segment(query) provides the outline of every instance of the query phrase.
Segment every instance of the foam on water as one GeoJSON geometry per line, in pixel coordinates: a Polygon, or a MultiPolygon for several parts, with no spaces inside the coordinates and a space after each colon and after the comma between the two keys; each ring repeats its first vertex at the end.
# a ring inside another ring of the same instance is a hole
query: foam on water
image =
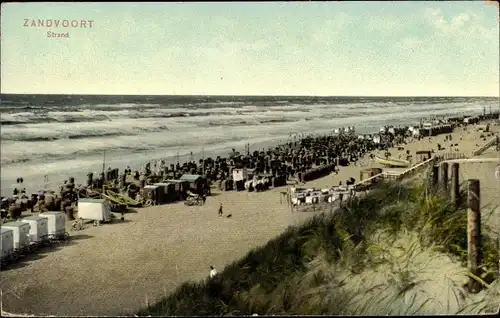
{"type": "Polygon", "coordinates": [[[1,114],[2,127],[1,131],[2,145],[1,157],[2,171],[2,194],[11,192],[13,180],[21,175],[27,183],[39,188],[45,174],[54,182],[59,182],[70,175],[84,177],[77,182],[83,182],[85,174],[89,171],[96,172],[102,170],[102,157],[106,150],[106,163],[121,168],[129,165],[139,168],[145,161],[162,158],[172,162],[179,151],[181,156],[192,152],[199,155],[203,147],[206,155],[215,155],[234,147],[241,151],[248,142],[255,147],[287,139],[293,133],[331,132],[336,127],[355,126],[360,133],[376,132],[380,126],[388,124],[415,124],[420,118],[435,115],[452,115],[480,113],[484,106],[494,105],[496,101],[477,102],[465,101],[430,102],[424,103],[416,101],[407,102],[389,101],[364,102],[359,99],[349,103],[327,103],[323,101],[313,104],[306,99],[302,101],[278,101],[264,105],[260,102],[214,102],[201,104],[192,102],[165,106],[158,104],[85,104],[78,107],[62,106],[50,106],[43,109],[8,108],[9,112],[1,114]]]}

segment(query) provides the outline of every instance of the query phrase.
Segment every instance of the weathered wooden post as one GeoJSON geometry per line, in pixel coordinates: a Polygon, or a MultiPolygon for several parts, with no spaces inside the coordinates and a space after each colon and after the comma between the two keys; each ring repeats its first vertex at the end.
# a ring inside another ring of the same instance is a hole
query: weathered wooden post
{"type": "Polygon", "coordinates": [[[431,183],[429,188],[428,186],[428,190],[436,190],[438,187],[439,168],[439,166],[435,165],[432,167],[431,176],[431,183]]]}
{"type": "Polygon", "coordinates": [[[451,169],[451,191],[450,195],[452,203],[457,207],[458,207],[460,198],[459,195],[460,190],[459,181],[459,163],[453,163],[451,169]]]}
{"type": "MultiPolygon", "coordinates": [[[[468,227],[467,231],[468,247],[468,271],[472,274],[478,277],[480,276],[480,265],[482,256],[481,253],[481,229],[480,222],[481,224],[480,203],[480,183],[478,179],[468,179],[468,227]]],[[[482,284],[472,277],[470,276],[468,286],[469,292],[476,293],[480,291],[482,284]]]]}
{"type": "Polygon", "coordinates": [[[439,181],[441,189],[443,189],[445,192],[446,193],[448,189],[448,163],[446,162],[442,162],[439,169],[440,179],[439,181]]]}

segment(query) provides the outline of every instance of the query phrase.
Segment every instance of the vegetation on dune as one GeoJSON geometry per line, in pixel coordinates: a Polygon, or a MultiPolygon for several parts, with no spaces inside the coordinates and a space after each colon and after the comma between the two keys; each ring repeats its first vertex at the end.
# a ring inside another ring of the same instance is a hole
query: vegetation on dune
{"type": "MultiPolygon", "coordinates": [[[[409,266],[423,250],[446,254],[456,261],[466,264],[467,236],[467,213],[463,203],[457,208],[449,202],[444,194],[437,191],[428,194],[423,183],[413,182],[382,184],[366,195],[349,200],[334,211],[327,211],[312,218],[301,226],[288,228],[284,233],[258,248],[252,250],[242,259],[229,265],[214,279],[196,283],[184,283],[170,295],[140,311],[137,315],[186,315],[191,316],[208,315],[295,314],[314,314],[345,315],[368,314],[378,315],[423,313],[429,299],[424,302],[410,299],[407,292],[422,283],[415,280],[415,267],[409,266]],[[391,275],[387,282],[367,288],[363,287],[362,272],[376,271],[384,265],[389,265],[391,275]],[[415,241],[398,256],[393,256],[383,244],[396,244],[402,233],[414,233],[415,241]],[[359,289],[345,288],[355,280],[359,280],[359,289]],[[395,289],[385,288],[390,283],[395,289]]],[[[477,278],[486,286],[489,297],[498,297],[498,284],[492,282],[491,275],[498,275],[497,263],[498,251],[495,240],[485,234],[492,232],[485,229],[483,233],[483,266],[485,274],[477,278]]],[[[477,302],[472,311],[492,310],[490,302],[477,302]]]]}

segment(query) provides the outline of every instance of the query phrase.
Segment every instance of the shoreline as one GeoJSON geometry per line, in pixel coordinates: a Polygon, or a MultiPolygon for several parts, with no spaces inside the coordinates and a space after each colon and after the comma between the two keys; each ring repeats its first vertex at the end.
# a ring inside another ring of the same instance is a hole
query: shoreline
{"type": "MultiPolygon", "coordinates": [[[[74,177],[77,184],[84,184],[89,172],[94,173],[94,177],[98,176],[102,169],[102,162],[98,171],[85,171],[78,169],[78,173],[74,168],[69,168],[61,169],[62,162],[55,161],[51,163],[42,163],[34,167],[30,167],[29,174],[32,179],[25,178],[23,185],[20,189],[25,187],[27,194],[36,193],[43,190],[57,189],[62,183],[70,177],[74,177]],[[48,166],[52,166],[60,172],[47,173],[41,172],[48,166]],[[45,176],[47,176],[48,182],[44,182],[45,176]],[[32,180],[34,178],[41,180],[37,182],[32,180]],[[66,175],[64,178],[60,175],[66,175]]],[[[245,141],[236,141],[230,146],[209,150],[210,148],[205,150],[196,148],[193,148],[192,157],[189,152],[178,152],[179,164],[189,161],[190,157],[197,163],[203,156],[206,158],[214,158],[218,156],[226,158],[232,148],[236,148],[237,151],[249,144],[245,141]]],[[[284,138],[266,137],[266,140],[250,144],[250,151],[265,149],[272,149],[283,145],[284,138]]],[[[12,195],[12,190],[19,185],[14,183],[15,178],[12,178],[12,183],[3,180],[1,190],[1,196],[6,197],[12,195]]],[[[142,171],[147,162],[155,162],[163,159],[158,155],[153,155],[149,161],[133,162],[129,165],[132,170],[142,171]]],[[[121,162],[121,158],[111,157],[105,158],[105,154],[103,151],[103,159],[105,160],[106,167],[117,168],[122,172],[127,165],[120,167],[115,166],[115,162],[121,162]]],[[[375,135],[380,132],[375,129],[368,128],[360,129],[355,127],[357,134],[371,135],[375,135]]],[[[314,137],[332,135],[334,128],[324,129],[307,135],[316,136],[314,137]]],[[[167,165],[177,163],[177,156],[171,156],[163,158],[167,165]]],[[[394,126],[419,126],[418,122],[413,125],[406,125],[395,123],[394,126]]],[[[473,116],[458,116],[462,118],[483,116],[480,113],[473,116]]],[[[444,119],[457,118],[457,116],[453,116],[446,117],[438,116],[444,119]]],[[[291,133],[285,141],[290,141],[292,137],[291,133]]],[[[297,133],[293,136],[306,135],[305,133],[297,133]]],[[[497,114],[497,112],[491,112],[488,116],[497,114]]],[[[18,167],[21,169],[23,165],[21,162],[18,167]]],[[[23,177],[21,172],[18,177],[23,177]]],[[[145,152],[146,157],[149,152],[145,152]]],[[[297,141],[302,140],[299,137],[297,141]]]]}

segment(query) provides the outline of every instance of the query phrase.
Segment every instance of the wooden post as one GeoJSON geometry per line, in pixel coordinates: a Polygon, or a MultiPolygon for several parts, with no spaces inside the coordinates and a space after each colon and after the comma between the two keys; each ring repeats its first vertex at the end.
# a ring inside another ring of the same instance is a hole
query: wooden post
{"type": "MultiPolygon", "coordinates": [[[[481,224],[480,203],[480,183],[478,179],[468,179],[468,227],[467,231],[468,247],[468,271],[472,274],[479,277],[480,273],[479,267],[481,263],[481,229],[480,222],[481,224]]],[[[470,276],[468,286],[469,292],[476,293],[480,291],[482,284],[470,276]]]]}
{"type": "Polygon", "coordinates": [[[448,163],[446,162],[442,162],[439,169],[440,169],[440,181],[439,179],[440,186],[446,193],[448,189],[448,163]]]}
{"type": "Polygon", "coordinates": [[[456,208],[457,207],[458,207],[460,197],[459,196],[460,187],[459,186],[459,164],[457,163],[453,163],[451,169],[451,191],[450,196],[452,201],[456,208]]]}
{"type": "Polygon", "coordinates": [[[439,170],[439,166],[435,165],[433,166],[432,175],[432,184],[434,189],[437,189],[438,185],[439,170]]]}

